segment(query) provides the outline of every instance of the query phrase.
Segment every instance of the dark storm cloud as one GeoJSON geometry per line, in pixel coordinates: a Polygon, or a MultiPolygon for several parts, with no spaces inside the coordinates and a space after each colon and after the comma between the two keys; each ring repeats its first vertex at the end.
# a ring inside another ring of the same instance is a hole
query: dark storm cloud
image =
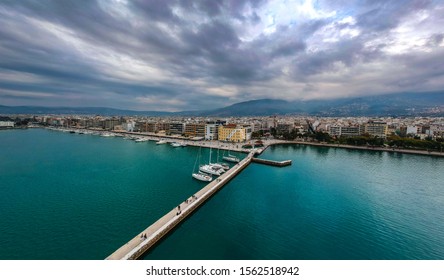
{"type": "MultiPolygon", "coordinates": [[[[419,0],[401,1],[317,1],[315,6],[311,1],[274,1],[232,0],[216,1],[196,0],[70,1],[42,0],[38,1],[25,0],[21,1],[1,1],[0,9],[0,103],[18,104],[23,100],[41,100],[42,104],[76,105],[91,101],[95,107],[102,104],[141,109],[178,110],[218,107],[249,98],[269,97],[270,92],[281,92],[281,97],[296,98],[302,96],[297,93],[327,95],[331,92],[322,83],[321,77],[346,69],[360,68],[375,71],[372,65],[390,64],[394,60],[406,69],[395,78],[389,80],[381,68],[380,84],[395,85],[407,89],[415,82],[424,85],[439,80],[443,69],[437,62],[442,54],[443,36],[439,29],[444,8],[431,1],[419,0]],[[415,50],[410,51],[405,41],[411,34],[400,35],[392,31],[424,11],[426,16],[417,24],[425,34],[416,38],[417,42],[425,41],[421,47],[411,43],[415,50]],[[165,103],[156,104],[156,99],[165,103]]],[[[344,90],[350,90],[346,78],[336,81],[344,90]]],[[[354,94],[364,94],[357,87],[354,94]]],[[[368,85],[365,80],[355,83],[368,85]]]]}
{"type": "Polygon", "coordinates": [[[430,5],[431,1],[427,0],[411,0],[401,1],[369,0],[364,3],[363,7],[367,9],[357,16],[358,20],[358,25],[369,31],[374,31],[378,32],[394,28],[401,22],[402,18],[410,14],[426,9],[430,5]]]}

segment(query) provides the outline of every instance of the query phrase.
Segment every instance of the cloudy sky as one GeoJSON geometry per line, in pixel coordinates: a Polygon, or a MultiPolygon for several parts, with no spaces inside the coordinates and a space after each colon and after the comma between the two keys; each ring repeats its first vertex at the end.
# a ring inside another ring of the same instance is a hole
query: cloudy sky
{"type": "Polygon", "coordinates": [[[139,110],[161,110],[172,111],[216,108],[242,101],[265,98],[296,99],[322,99],[390,93],[435,91],[444,89],[444,1],[422,0],[334,0],[296,0],[256,1],[250,0],[64,0],[0,0],[0,105],[76,106],[100,106],[139,110]]]}

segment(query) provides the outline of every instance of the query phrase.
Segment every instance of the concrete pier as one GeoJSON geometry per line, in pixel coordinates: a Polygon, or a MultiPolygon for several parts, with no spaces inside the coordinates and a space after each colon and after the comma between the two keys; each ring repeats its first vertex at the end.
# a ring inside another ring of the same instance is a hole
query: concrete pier
{"type": "Polygon", "coordinates": [[[191,214],[201,205],[220,189],[228,182],[250,164],[256,151],[252,151],[241,161],[225,173],[214,180],[184,202],[177,206],[150,226],[130,240],[116,251],[106,258],[108,260],[124,260],[137,259],[149,250],[153,246],[173,229],[182,221],[191,214]]]}
{"type": "Polygon", "coordinates": [[[279,161],[275,161],[258,158],[252,158],[252,160],[253,162],[262,164],[274,166],[281,167],[287,166],[292,164],[292,162],[291,160],[279,161]]]}

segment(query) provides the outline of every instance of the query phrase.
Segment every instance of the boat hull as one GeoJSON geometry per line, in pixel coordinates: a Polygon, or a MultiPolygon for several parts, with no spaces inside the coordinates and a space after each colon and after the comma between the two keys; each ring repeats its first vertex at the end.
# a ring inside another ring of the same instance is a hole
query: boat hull
{"type": "Polygon", "coordinates": [[[221,175],[221,172],[218,171],[213,169],[213,168],[210,167],[212,166],[205,165],[204,166],[200,166],[199,169],[201,171],[209,174],[218,176],[221,175]]]}
{"type": "Polygon", "coordinates": [[[212,177],[209,175],[204,174],[200,173],[194,173],[193,172],[192,177],[198,180],[203,181],[209,182],[212,181],[212,177]]]}

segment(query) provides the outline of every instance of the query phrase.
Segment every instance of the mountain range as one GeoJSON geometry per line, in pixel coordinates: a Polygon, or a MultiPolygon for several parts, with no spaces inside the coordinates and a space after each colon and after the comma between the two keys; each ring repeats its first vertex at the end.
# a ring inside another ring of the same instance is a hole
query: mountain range
{"type": "Polygon", "coordinates": [[[102,107],[47,107],[25,106],[4,106],[0,105],[0,114],[53,114],[82,115],[139,116],[212,116],[216,117],[245,116],[288,115],[303,115],[340,117],[349,116],[444,116],[444,91],[442,92],[420,93],[390,94],[374,96],[346,98],[342,98],[327,100],[288,101],[277,99],[261,99],[242,102],[218,109],[195,111],[168,112],[158,111],[140,111],[126,110],[102,107]]]}

